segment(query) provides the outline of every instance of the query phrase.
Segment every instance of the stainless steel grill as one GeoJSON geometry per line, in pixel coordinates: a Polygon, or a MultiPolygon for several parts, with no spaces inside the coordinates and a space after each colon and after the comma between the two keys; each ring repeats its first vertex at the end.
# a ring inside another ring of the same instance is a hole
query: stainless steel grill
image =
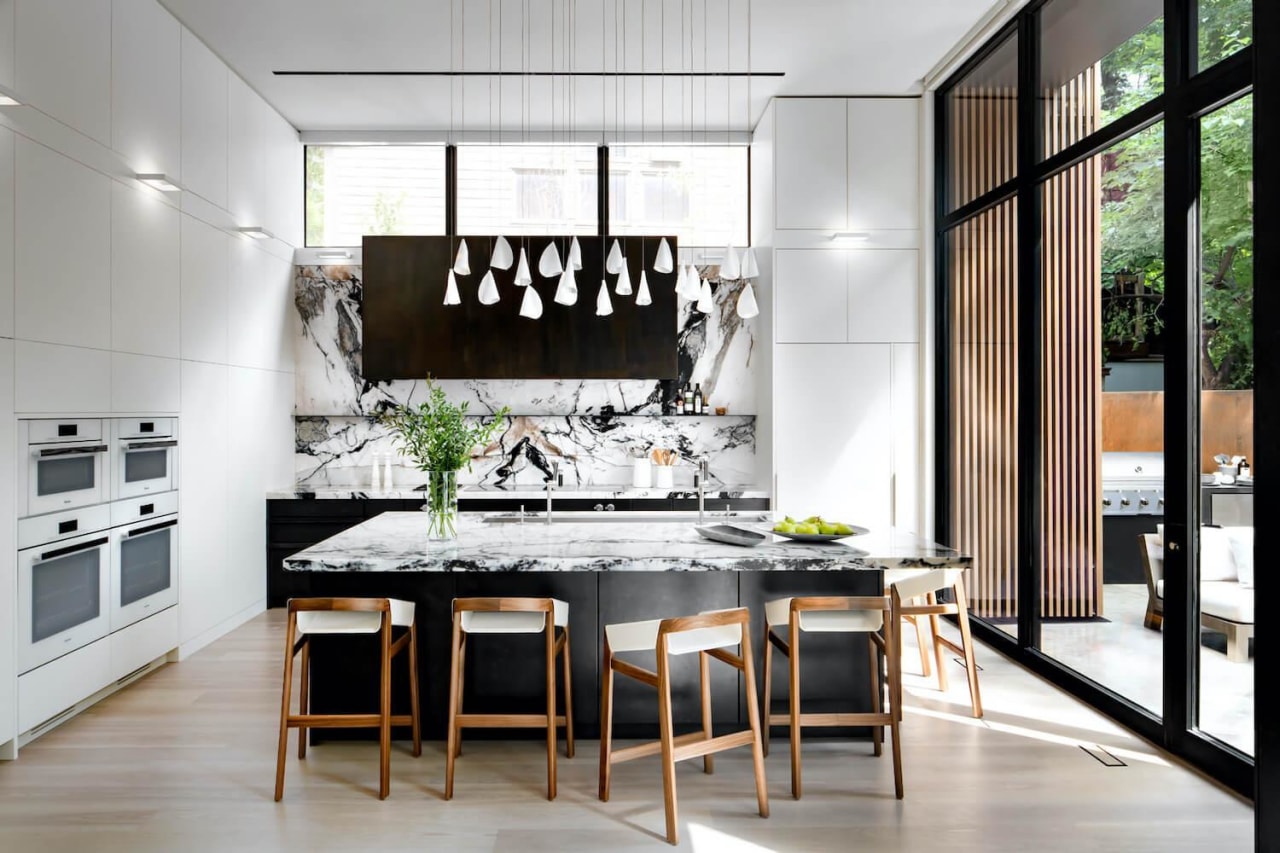
{"type": "Polygon", "coordinates": [[[1161,453],[1138,452],[1104,452],[1102,456],[1102,515],[1151,515],[1162,516],[1164,508],[1164,457],[1161,453]]]}

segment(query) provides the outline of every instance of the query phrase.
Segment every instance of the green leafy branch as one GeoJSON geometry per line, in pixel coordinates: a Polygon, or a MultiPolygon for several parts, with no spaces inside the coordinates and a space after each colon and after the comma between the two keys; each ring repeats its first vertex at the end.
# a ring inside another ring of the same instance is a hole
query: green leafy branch
{"type": "Polygon", "coordinates": [[[467,417],[468,403],[454,404],[447,400],[444,390],[427,379],[428,399],[417,406],[402,405],[386,410],[379,415],[379,420],[395,433],[396,443],[424,471],[456,471],[470,467],[473,449],[489,444],[504,426],[510,408],[504,406],[488,421],[467,417]]]}

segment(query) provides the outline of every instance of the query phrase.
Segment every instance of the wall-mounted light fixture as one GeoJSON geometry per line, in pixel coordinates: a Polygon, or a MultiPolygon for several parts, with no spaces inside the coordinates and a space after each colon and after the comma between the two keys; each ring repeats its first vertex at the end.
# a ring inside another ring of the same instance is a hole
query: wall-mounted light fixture
{"type": "Polygon", "coordinates": [[[251,226],[247,227],[241,227],[237,229],[238,233],[242,234],[251,238],[260,240],[264,239],[268,239],[273,236],[263,228],[256,226],[251,226]]]}
{"type": "Polygon", "coordinates": [[[166,175],[159,173],[140,173],[135,175],[136,179],[142,183],[150,187],[163,192],[181,192],[182,188],[178,183],[166,175]]]}
{"type": "Polygon", "coordinates": [[[326,260],[348,260],[354,256],[350,250],[327,250],[316,252],[315,258],[326,260]]]}
{"type": "Polygon", "coordinates": [[[13,106],[22,106],[23,102],[14,92],[6,87],[0,86],[0,107],[13,106]]]}
{"type": "Polygon", "coordinates": [[[846,240],[849,241],[865,241],[871,238],[871,233],[864,231],[839,231],[833,233],[830,238],[834,241],[846,240]]]}

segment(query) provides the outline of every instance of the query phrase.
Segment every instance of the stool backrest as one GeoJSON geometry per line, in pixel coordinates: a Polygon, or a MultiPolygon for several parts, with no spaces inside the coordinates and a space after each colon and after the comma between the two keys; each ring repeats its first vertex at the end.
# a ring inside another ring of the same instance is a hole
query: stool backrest
{"type": "Polygon", "coordinates": [[[364,598],[290,598],[287,603],[288,613],[311,612],[347,611],[352,612],[389,612],[391,608],[390,600],[385,598],[364,598]]]}
{"type": "Polygon", "coordinates": [[[700,613],[696,615],[663,619],[659,626],[657,640],[658,654],[684,654],[729,646],[748,643],[749,612],[746,607],[700,613]]]}
{"type": "Polygon", "coordinates": [[[468,612],[531,612],[554,613],[554,601],[550,598],[519,598],[482,597],[453,599],[453,614],[468,612]]]}
{"type": "Polygon", "coordinates": [[[894,583],[893,588],[897,590],[900,597],[904,600],[915,598],[928,593],[954,587],[961,577],[964,570],[957,568],[940,568],[922,572],[894,583]]]}
{"type": "Polygon", "coordinates": [[[823,626],[822,613],[865,613],[868,619],[862,629],[869,631],[879,630],[883,623],[885,614],[890,610],[890,599],[886,596],[810,596],[792,598],[790,604],[790,623],[806,630],[821,630],[823,626]],[[812,614],[812,618],[806,619],[806,614],[812,614]]]}

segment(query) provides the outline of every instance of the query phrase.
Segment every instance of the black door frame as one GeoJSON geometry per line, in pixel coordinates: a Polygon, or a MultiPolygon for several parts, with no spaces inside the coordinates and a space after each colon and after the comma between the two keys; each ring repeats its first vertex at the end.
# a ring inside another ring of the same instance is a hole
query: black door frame
{"type": "MultiPolygon", "coordinates": [[[[949,411],[950,343],[947,235],[951,230],[1011,198],[1017,197],[1019,332],[1018,394],[1021,400],[1039,402],[1042,392],[1040,338],[1042,185],[1047,180],[1161,120],[1165,125],[1166,307],[1168,328],[1189,346],[1168,348],[1165,360],[1165,454],[1169,460],[1191,460],[1198,451],[1199,365],[1191,345],[1198,335],[1196,209],[1199,181],[1199,116],[1249,92],[1254,86],[1256,48],[1249,47],[1200,74],[1191,74],[1196,55],[1196,0],[1165,0],[1165,92],[1148,103],[1044,161],[1036,159],[1042,148],[1037,96],[1040,57],[1039,12],[1050,0],[1034,0],[950,76],[937,92],[935,128],[936,223],[935,294],[935,412],[949,411]],[[1015,34],[1018,40],[1018,172],[1013,178],[954,211],[947,210],[947,92],[1015,34]]],[[[1266,766],[1194,729],[1199,681],[1198,630],[1191,629],[1199,598],[1186,555],[1196,553],[1199,483],[1188,464],[1166,464],[1166,537],[1179,546],[1166,555],[1163,718],[1040,652],[1039,608],[1019,606],[1017,638],[978,620],[974,632],[1007,655],[1156,744],[1177,755],[1246,797],[1255,796],[1255,766],[1266,766]]],[[[1018,601],[1039,602],[1040,477],[1018,477],[1018,601]]],[[[1276,368],[1277,340],[1263,341],[1264,329],[1256,330],[1255,454],[1265,459],[1266,424],[1280,424],[1280,413],[1265,408],[1272,378],[1262,367],[1276,368]]],[[[951,539],[950,424],[941,416],[935,420],[935,529],[942,540],[951,539]]],[[[1039,405],[1021,405],[1017,427],[1017,450],[1025,471],[1038,471],[1042,453],[1039,405]]],[[[1280,188],[1280,175],[1268,182],[1265,155],[1255,157],[1256,234],[1267,234],[1263,205],[1278,206],[1268,187],[1280,188]]],[[[1261,137],[1278,113],[1255,101],[1255,132],[1261,137]]],[[[1280,732],[1259,730],[1255,751],[1261,757],[1265,745],[1280,740],[1280,732]]],[[[1262,684],[1265,640],[1255,639],[1255,676],[1262,684]]],[[[1255,295],[1255,314],[1265,317],[1266,302],[1280,298],[1259,288],[1255,295]]],[[[1268,45],[1268,21],[1255,14],[1255,41],[1268,45]]],[[[1256,265],[1265,270],[1264,240],[1258,240],[1256,265]]],[[[1279,771],[1272,788],[1280,800],[1279,771]]],[[[1256,707],[1255,719],[1265,721],[1266,713],[1256,707]]],[[[1269,18],[1280,17],[1272,2],[1269,18]]],[[[1256,10],[1271,0],[1255,0],[1256,10]]],[[[1258,77],[1265,98],[1265,76],[1258,77]]]]}

